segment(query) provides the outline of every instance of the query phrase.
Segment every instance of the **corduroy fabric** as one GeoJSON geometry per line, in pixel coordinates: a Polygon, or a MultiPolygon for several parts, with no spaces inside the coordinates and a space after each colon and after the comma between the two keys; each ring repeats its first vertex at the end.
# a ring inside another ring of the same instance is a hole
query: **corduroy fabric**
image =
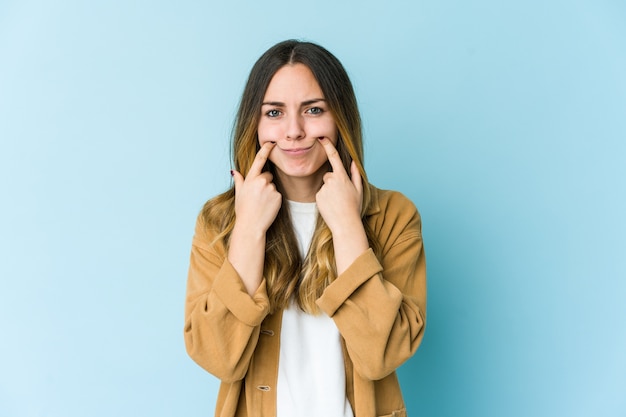
{"type": "MultiPolygon", "coordinates": [[[[412,202],[398,192],[379,190],[372,187],[375,203],[367,216],[367,221],[377,235],[382,248],[382,256],[379,260],[371,249],[365,252],[327,288],[317,302],[323,312],[333,318],[342,336],[346,371],[346,392],[356,417],[405,416],[406,412],[395,370],[415,353],[423,337],[426,317],[426,266],[422,241],[420,216],[412,202]]],[[[198,364],[221,380],[215,415],[222,417],[263,417],[276,415],[276,385],[279,354],[282,310],[270,315],[265,279],[253,297],[249,296],[236,272],[227,259],[225,246],[219,241],[211,245],[216,231],[209,230],[199,216],[193,240],[186,296],[184,334],[187,352],[198,364]]]]}

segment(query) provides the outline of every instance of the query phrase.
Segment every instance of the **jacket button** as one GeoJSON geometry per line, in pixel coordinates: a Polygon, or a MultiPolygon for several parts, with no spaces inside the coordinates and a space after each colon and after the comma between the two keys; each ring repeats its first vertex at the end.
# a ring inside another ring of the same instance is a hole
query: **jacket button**
{"type": "Polygon", "coordinates": [[[258,389],[262,391],[266,391],[264,392],[270,391],[270,387],[265,385],[261,385],[257,386],[257,390],[258,389]]]}

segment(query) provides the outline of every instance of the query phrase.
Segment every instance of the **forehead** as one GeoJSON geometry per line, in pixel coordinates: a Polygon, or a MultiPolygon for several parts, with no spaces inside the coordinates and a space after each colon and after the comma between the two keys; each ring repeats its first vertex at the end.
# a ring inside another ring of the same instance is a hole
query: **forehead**
{"type": "Polygon", "coordinates": [[[269,84],[265,94],[264,101],[279,101],[283,102],[303,100],[314,98],[323,98],[322,90],[310,69],[305,64],[286,65],[279,69],[274,75],[269,84]]]}

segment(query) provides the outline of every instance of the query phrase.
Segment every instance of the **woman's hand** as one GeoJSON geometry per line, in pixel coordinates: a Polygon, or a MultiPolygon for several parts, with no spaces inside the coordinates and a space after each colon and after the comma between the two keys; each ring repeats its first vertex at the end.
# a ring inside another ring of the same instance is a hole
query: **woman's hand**
{"type": "Polygon", "coordinates": [[[260,149],[245,179],[237,170],[232,172],[235,189],[235,224],[229,240],[228,259],[239,275],[249,295],[254,295],[262,280],[264,264],[266,233],[276,217],[282,204],[282,196],[276,189],[271,173],[262,171],[271,151],[276,144],[267,141],[260,149]]]}
{"type": "Polygon", "coordinates": [[[333,233],[340,230],[347,221],[356,220],[360,223],[363,190],[362,179],[354,161],[351,164],[351,177],[347,174],[337,150],[329,139],[325,138],[319,140],[326,152],[333,171],[325,174],[323,178],[323,185],[316,195],[316,200],[319,212],[333,233]]]}
{"type": "Polygon", "coordinates": [[[340,157],[336,149],[327,137],[319,140],[326,152],[333,171],[325,174],[323,178],[323,184],[316,196],[317,206],[320,214],[332,232],[336,259],[337,273],[340,274],[347,269],[358,256],[368,249],[369,245],[361,218],[363,191],[362,179],[354,160],[351,164],[351,176],[345,171],[340,157]]]}
{"type": "Polygon", "coordinates": [[[275,185],[272,181],[273,177],[270,172],[261,172],[275,144],[267,141],[259,150],[245,180],[240,172],[232,171],[235,189],[235,202],[236,226],[264,233],[268,230],[278,213],[282,203],[282,196],[276,189],[275,185]]]}

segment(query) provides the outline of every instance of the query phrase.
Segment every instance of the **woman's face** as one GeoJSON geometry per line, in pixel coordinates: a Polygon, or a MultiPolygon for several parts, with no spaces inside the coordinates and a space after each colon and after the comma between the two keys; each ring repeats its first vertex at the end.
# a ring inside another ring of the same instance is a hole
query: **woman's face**
{"type": "Polygon", "coordinates": [[[283,180],[299,178],[310,178],[320,182],[326,170],[327,154],[317,138],[327,137],[336,147],[337,139],[337,128],[320,87],[310,69],[301,63],[282,67],[272,78],[264,96],[258,128],[259,145],[269,141],[277,143],[270,153],[269,159],[277,169],[277,175],[283,180]]]}

